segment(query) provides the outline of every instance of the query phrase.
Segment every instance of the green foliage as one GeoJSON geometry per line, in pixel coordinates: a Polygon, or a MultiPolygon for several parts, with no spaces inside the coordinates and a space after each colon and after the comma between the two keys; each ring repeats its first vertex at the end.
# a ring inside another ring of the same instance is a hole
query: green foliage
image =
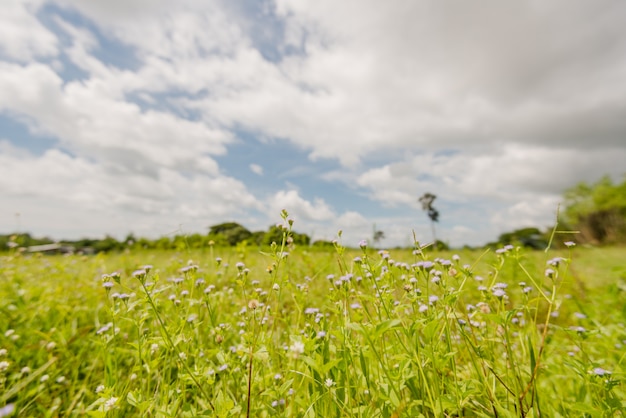
{"type": "Polygon", "coordinates": [[[600,244],[621,243],[626,243],[626,175],[620,184],[614,184],[608,175],[593,184],[581,183],[567,190],[564,195],[565,199],[564,206],[563,220],[569,227],[579,230],[580,234],[574,237],[578,241],[584,243],[600,244]]]}
{"type": "Polygon", "coordinates": [[[513,245],[536,249],[546,249],[548,242],[547,234],[534,227],[528,227],[515,230],[511,232],[504,233],[499,236],[497,242],[488,244],[488,246],[494,247],[496,246],[513,245]]]}
{"type": "Polygon", "coordinates": [[[210,229],[209,235],[213,237],[217,237],[222,236],[228,245],[233,246],[242,241],[247,240],[252,236],[251,232],[240,224],[233,222],[227,222],[216,225],[211,226],[210,229]]]}
{"type": "MultiPolygon", "coordinates": [[[[280,244],[283,237],[284,229],[276,225],[272,225],[264,235],[262,243],[265,245],[269,246],[273,243],[280,244]]],[[[297,233],[292,231],[290,234],[290,243],[297,245],[303,245],[308,246],[310,243],[310,239],[309,235],[297,233]]]]}
{"type": "MultiPolygon", "coordinates": [[[[624,346],[626,315],[623,302],[626,280],[621,248],[577,249],[546,255],[542,252],[525,252],[520,248],[501,249],[496,253],[464,252],[459,256],[439,251],[432,255],[429,248],[389,252],[366,248],[352,251],[332,242],[333,250],[310,251],[308,247],[291,245],[291,224],[287,221],[270,252],[251,251],[243,241],[236,247],[177,251],[133,250],[90,257],[64,256],[41,257],[15,252],[0,258],[0,406],[13,405],[15,416],[165,417],[272,416],[324,417],[463,416],[619,416],[626,406],[624,346]]],[[[200,238],[187,236],[188,243],[200,238]]]]}

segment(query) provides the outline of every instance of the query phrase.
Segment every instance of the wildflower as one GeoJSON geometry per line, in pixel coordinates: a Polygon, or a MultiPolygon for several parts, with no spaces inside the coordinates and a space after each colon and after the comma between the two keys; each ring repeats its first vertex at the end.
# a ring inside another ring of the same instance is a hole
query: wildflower
{"type": "Polygon", "coordinates": [[[420,304],[418,310],[421,313],[423,313],[428,310],[428,306],[424,304],[420,304]]]}
{"type": "Polygon", "coordinates": [[[59,376],[56,380],[56,382],[60,384],[64,382],[65,382],[65,377],[63,376],[59,376]]]}
{"type": "Polygon", "coordinates": [[[499,298],[502,298],[506,296],[506,292],[502,289],[498,288],[493,290],[493,295],[499,298]]]}
{"type": "Polygon", "coordinates": [[[307,307],[309,308],[305,308],[304,313],[306,315],[311,315],[319,313],[319,309],[317,308],[307,307]]]}
{"type": "Polygon", "coordinates": [[[50,379],[48,374],[45,374],[40,378],[40,382],[44,383],[45,382],[50,379]]]}
{"type": "Polygon", "coordinates": [[[283,377],[282,374],[278,373],[274,375],[274,379],[277,380],[283,379],[281,378],[283,377]]]}
{"type": "Polygon", "coordinates": [[[359,247],[363,249],[366,249],[367,248],[367,244],[368,244],[366,240],[365,241],[364,239],[359,242],[359,247]]]}
{"type": "Polygon", "coordinates": [[[507,284],[503,283],[495,283],[492,288],[495,289],[505,289],[509,286],[507,284]]]}
{"type": "MultiPolygon", "coordinates": [[[[3,407],[0,408],[0,418],[3,417],[7,417],[11,415],[15,410],[15,405],[13,404],[8,404],[3,407]]],[[[11,242],[8,244],[12,244],[11,242]]]]}
{"type": "Polygon", "coordinates": [[[571,326],[570,329],[577,332],[577,333],[582,334],[586,332],[586,329],[584,327],[580,326],[571,326]]]}
{"type": "Polygon", "coordinates": [[[361,305],[360,304],[355,302],[356,303],[354,303],[350,305],[351,309],[360,309],[361,307],[361,305]]]}
{"type": "Polygon", "coordinates": [[[111,321],[96,331],[96,334],[99,335],[104,333],[110,330],[113,325],[111,321]]]}
{"type": "Polygon", "coordinates": [[[222,365],[218,368],[219,373],[220,372],[222,372],[228,369],[228,364],[224,364],[222,365]]]}
{"type": "Polygon", "coordinates": [[[8,361],[0,361],[0,372],[2,372],[8,369],[10,364],[8,361]]]}
{"type": "Polygon", "coordinates": [[[585,319],[588,317],[584,314],[579,312],[575,312],[574,315],[577,319],[585,319]]]}
{"type": "Polygon", "coordinates": [[[278,283],[274,283],[274,285],[272,287],[274,291],[279,291],[280,289],[280,287],[278,283]]]}
{"type": "Polygon", "coordinates": [[[132,275],[134,278],[141,279],[145,278],[145,277],[147,273],[145,269],[138,269],[133,272],[132,275]]]}
{"type": "Polygon", "coordinates": [[[565,258],[561,257],[556,257],[547,261],[546,264],[547,264],[554,267],[558,267],[561,262],[565,261],[565,258]]]}
{"type": "Polygon", "coordinates": [[[555,275],[555,271],[552,269],[549,268],[545,270],[545,276],[549,278],[553,278],[555,275]]]}
{"type": "Polygon", "coordinates": [[[7,355],[8,352],[7,349],[3,348],[1,349],[0,350],[0,357],[7,355]]]}
{"type": "Polygon", "coordinates": [[[600,376],[610,375],[611,373],[612,372],[599,367],[597,367],[593,369],[593,374],[600,376]]]}
{"type": "Polygon", "coordinates": [[[118,400],[118,398],[116,397],[111,397],[105,401],[103,405],[104,407],[104,411],[108,411],[114,408],[115,407],[118,400]]]}
{"type": "Polygon", "coordinates": [[[97,394],[103,392],[105,390],[105,386],[101,384],[102,385],[97,386],[95,390],[96,395],[97,394]]]}
{"type": "Polygon", "coordinates": [[[295,341],[289,348],[295,355],[303,354],[305,350],[305,346],[303,342],[299,341],[295,341]]]}
{"type": "Polygon", "coordinates": [[[357,256],[357,258],[356,256],[353,260],[353,262],[356,264],[361,264],[362,262],[362,258],[357,256]]]}
{"type": "Polygon", "coordinates": [[[533,290],[531,286],[527,286],[523,288],[522,291],[525,294],[527,294],[533,290]]]}
{"type": "Polygon", "coordinates": [[[251,299],[248,304],[248,308],[252,310],[256,310],[259,306],[259,301],[255,299],[251,299]]]}
{"type": "Polygon", "coordinates": [[[436,303],[439,299],[439,297],[435,295],[431,295],[430,297],[429,295],[429,304],[431,304],[431,305],[436,303]]]}
{"type": "Polygon", "coordinates": [[[108,290],[109,289],[113,287],[114,283],[112,282],[106,281],[108,282],[104,282],[102,286],[106,289],[108,290]]]}
{"type": "Polygon", "coordinates": [[[334,385],[334,381],[330,378],[327,378],[325,381],[325,385],[330,388],[331,387],[334,385]]]}
{"type": "Polygon", "coordinates": [[[21,375],[22,374],[29,374],[31,371],[30,367],[26,366],[24,367],[20,370],[21,375]]]}
{"type": "Polygon", "coordinates": [[[575,246],[576,244],[572,241],[567,241],[563,243],[565,244],[564,245],[569,248],[575,246]]]}
{"type": "Polygon", "coordinates": [[[236,267],[239,271],[243,271],[244,267],[245,269],[245,264],[242,262],[238,262],[236,263],[236,267]]]}
{"type": "Polygon", "coordinates": [[[321,338],[320,339],[325,337],[326,336],[326,332],[322,330],[317,332],[317,338],[321,338]]]}

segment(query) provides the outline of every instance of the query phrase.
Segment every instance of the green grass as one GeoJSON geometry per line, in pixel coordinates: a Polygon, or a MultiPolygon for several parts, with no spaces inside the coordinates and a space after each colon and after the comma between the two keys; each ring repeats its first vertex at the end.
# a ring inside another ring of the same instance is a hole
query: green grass
{"type": "Polygon", "coordinates": [[[349,250],[338,244],[334,251],[324,252],[286,245],[290,225],[285,225],[285,241],[263,253],[250,247],[235,249],[208,248],[197,252],[131,252],[115,255],[47,257],[9,253],[0,258],[0,407],[9,405],[14,416],[55,417],[59,416],[156,417],[215,416],[363,417],[518,416],[622,416],[625,407],[624,372],[626,337],[626,252],[625,248],[577,249],[560,252],[528,252],[521,250],[447,253],[409,250],[384,253],[368,248],[349,250]],[[558,267],[545,264],[560,256],[558,267]]]}

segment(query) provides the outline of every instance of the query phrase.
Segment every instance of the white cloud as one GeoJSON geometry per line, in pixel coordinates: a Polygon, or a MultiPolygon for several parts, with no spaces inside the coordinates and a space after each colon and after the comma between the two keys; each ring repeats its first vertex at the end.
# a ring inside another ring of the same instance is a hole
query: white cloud
{"type": "Polygon", "coordinates": [[[10,58],[22,62],[28,62],[38,57],[50,57],[58,55],[58,41],[54,34],[39,22],[34,14],[44,2],[43,0],[5,0],[2,5],[2,12],[0,16],[0,57],[3,53],[10,58]]]}
{"type": "Polygon", "coordinates": [[[263,167],[257,164],[252,163],[249,167],[252,172],[260,176],[264,175],[263,174],[263,167]]]}
{"type": "Polygon", "coordinates": [[[306,221],[329,221],[336,217],[334,212],[323,199],[317,198],[312,202],[302,198],[296,190],[281,190],[271,197],[268,203],[269,211],[269,215],[278,214],[284,209],[294,218],[306,221]]]}

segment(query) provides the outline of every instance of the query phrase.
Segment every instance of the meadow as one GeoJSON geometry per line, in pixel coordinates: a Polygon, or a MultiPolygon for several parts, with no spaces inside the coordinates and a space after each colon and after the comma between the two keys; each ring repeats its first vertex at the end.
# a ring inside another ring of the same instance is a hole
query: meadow
{"type": "Polygon", "coordinates": [[[482,251],[435,252],[417,242],[412,249],[386,251],[372,248],[365,242],[343,244],[340,236],[329,251],[290,244],[292,221],[284,217],[283,241],[261,251],[255,247],[220,248],[211,246],[196,251],[128,251],[116,254],[53,256],[30,255],[16,251],[0,254],[0,416],[39,417],[91,416],[96,417],[277,417],[586,417],[623,416],[626,405],[625,377],[626,337],[626,248],[569,248],[557,251],[528,251],[514,246],[482,251]]]}

